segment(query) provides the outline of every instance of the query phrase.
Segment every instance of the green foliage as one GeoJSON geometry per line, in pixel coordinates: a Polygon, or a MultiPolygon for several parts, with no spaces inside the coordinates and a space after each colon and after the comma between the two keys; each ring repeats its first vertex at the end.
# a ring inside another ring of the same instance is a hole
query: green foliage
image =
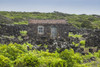
{"type": "Polygon", "coordinates": [[[12,20],[7,17],[5,17],[5,16],[0,14],[0,23],[3,24],[12,24],[14,22],[12,20]]]}
{"type": "Polygon", "coordinates": [[[45,44],[44,43],[44,47],[47,48],[49,46],[45,44]]]}
{"type": "Polygon", "coordinates": [[[81,25],[81,27],[90,29],[94,28],[92,27],[92,23],[88,20],[87,20],[83,21],[83,23],[81,25]]]}
{"type": "Polygon", "coordinates": [[[82,58],[79,53],[74,53],[74,50],[73,49],[67,50],[67,49],[63,51],[62,51],[60,55],[61,58],[66,60],[68,65],[68,67],[77,67],[77,65],[80,65],[78,64],[83,62],[82,58]]]}
{"type": "Polygon", "coordinates": [[[18,40],[21,41],[23,40],[21,36],[18,36],[18,40]]]}
{"type": "Polygon", "coordinates": [[[59,53],[57,51],[54,53],[49,53],[48,51],[44,52],[45,51],[40,51],[39,54],[40,52],[39,57],[40,55],[39,59],[41,63],[40,67],[67,67],[67,65],[66,61],[62,59],[59,57],[59,53]]]}
{"type": "Polygon", "coordinates": [[[7,38],[14,39],[16,37],[12,36],[5,36],[7,35],[0,37],[2,38],[7,38]]]}
{"type": "Polygon", "coordinates": [[[8,58],[2,55],[0,55],[0,67],[11,67],[11,60],[8,58]]]}
{"type": "Polygon", "coordinates": [[[15,63],[15,67],[20,67],[18,66],[26,67],[24,66],[33,67],[39,67],[40,63],[37,56],[35,56],[32,52],[28,52],[30,53],[23,54],[16,59],[14,63],[15,63]]]}
{"type": "Polygon", "coordinates": [[[12,60],[14,60],[18,57],[17,56],[25,52],[27,52],[27,50],[23,48],[20,44],[15,44],[17,43],[13,44],[11,43],[8,45],[2,45],[0,48],[0,54],[5,56],[6,57],[7,57],[12,60]]]}
{"type": "Polygon", "coordinates": [[[26,36],[27,35],[27,31],[23,30],[24,31],[20,31],[20,33],[22,36],[26,36]]]}
{"type": "Polygon", "coordinates": [[[79,46],[79,43],[75,44],[77,43],[72,42],[73,45],[75,45],[75,47],[79,46]]]}
{"type": "MultiPolygon", "coordinates": [[[[49,53],[49,51],[48,50],[44,51],[40,50],[42,51],[35,50],[31,51],[33,50],[28,51],[27,48],[27,44],[30,48],[31,49],[33,45],[32,45],[28,43],[25,43],[22,45],[14,43],[16,44],[9,43],[11,44],[5,45],[0,44],[0,67],[88,67],[88,65],[92,65],[92,66],[97,64],[97,62],[90,64],[85,64],[84,65],[83,60],[89,61],[87,60],[90,59],[92,57],[100,58],[100,51],[96,52],[93,54],[90,53],[86,55],[82,55],[79,53],[74,53],[74,50],[73,49],[67,50],[69,49],[66,49],[60,53],[59,54],[56,50],[54,53],[49,53]]],[[[98,66],[100,66],[99,63],[98,66]]]]}
{"type": "Polygon", "coordinates": [[[19,67],[17,66],[23,67],[28,66],[29,67],[33,67],[31,66],[36,67],[67,67],[67,65],[66,61],[61,59],[60,57],[59,59],[59,53],[55,52],[56,53],[49,53],[48,51],[44,52],[45,51],[40,51],[34,50],[33,52],[29,51],[29,53],[26,53],[21,55],[16,59],[14,63],[15,63],[15,67],[19,67]]]}
{"type": "Polygon", "coordinates": [[[28,45],[31,50],[33,46],[32,44],[31,46],[31,44],[27,42],[22,45],[26,50],[28,45]]]}
{"type": "Polygon", "coordinates": [[[90,67],[100,67],[100,63],[98,62],[100,62],[100,58],[96,58],[98,59],[95,61],[89,62],[85,64],[85,66],[90,67]]]}
{"type": "Polygon", "coordinates": [[[49,57],[42,57],[40,58],[42,65],[41,63],[40,67],[67,67],[67,65],[66,61],[61,59],[62,58],[49,57]]]}
{"type": "Polygon", "coordinates": [[[74,35],[73,33],[69,32],[69,36],[68,34],[69,37],[80,38],[83,36],[81,35],[76,34],[74,35]]]}
{"type": "Polygon", "coordinates": [[[80,43],[82,46],[85,46],[85,40],[81,40],[80,43]]]}
{"type": "Polygon", "coordinates": [[[55,53],[49,53],[48,51],[44,52],[45,51],[40,51],[40,55],[46,57],[50,56],[51,57],[59,57],[59,54],[56,50],[55,53]]]}
{"type": "Polygon", "coordinates": [[[94,53],[94,54],[89,53],[89,55],[86,55],[82,57],[85,59],[89,59],[91,57],[95,57],[96,59],[96,61],[89,62],[85,64],[86,66],[91,67],[100,67],[100,62],[99,64],[100,60],[100,49],[99,51],[94,53]]]}
{"type": "Polygon", "coordinates": [[[94,55],[90,53],[87,55],[87,54],[84,56],[82,56],[84,60],[88,62],[88,60],[92,57],[94,57],[94,55]]]}
{"type": "Polygon", "coordinates": [[[21,21],[19,22],[14,22],[14,24],[19,24],[20,25],[24,24],[27,25],[28,23],[28,21],[21,21]]]}
{"type": "Polygon", "coordinates": [[[100,49],[99,51],[94,53],[94,56],[100,58],[100,49]]]}
{"type": "Polygon", "coordinates": [[[39,48],[42,44],[38,44],[39,48]]]}

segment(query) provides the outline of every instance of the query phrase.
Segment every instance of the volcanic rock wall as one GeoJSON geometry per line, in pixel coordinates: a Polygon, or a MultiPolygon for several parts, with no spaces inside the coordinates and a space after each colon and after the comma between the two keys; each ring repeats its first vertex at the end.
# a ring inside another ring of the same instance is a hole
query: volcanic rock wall
{"type": "MultiPolygon", "coordinates": [[[[38,28],[34,28],[34,30],[31,29],[34,27],[27,25],[8,25],[0,24],[0,43],[4,43],[2,44],[6,43],[15,42],[20,43],[31,42],[31,44],[34,40],[35,39],[31,40],[33,39],[29,37],[33,36],[31,37],[35,36],[33,37],[37,36],[30,31],[34,31],[38,28]],[[20,33],[20,31],[24,31],[23,30],[29,31],[28,32],[27,36],[22,36],[20,33]],[[14,38],[9,38],[9,36],[14,36],[14,38]]],[[[67,32],[67,35],[65,32],[64,35],[62,30],[61,36],[65,37],[68,36],[68,31],[69,32],[73,32],[75,34],[82,34],[85,39],[86,37],[86,46],[99,46],[100,44],[100,37],[99,39],[100,35],[100,30],[96,30],[82,29],[76,29],[75,27],[75,29],[73,27],[69,27],[65,28],[68,29],[63,31],[66,32],[67,32]],[[84,35],[84,33],[87,33],[87,35],[84,35]]],[[[71,41],[73,39],[72,37],[71,41]]],[[[65,27],[67,26],[62,26],[65,27]]],[[[47,32],[50,30],[46,29],[49,30],[47,32]]]]}
{"type": "Polygon", "coordinates": [[[11,35],[15,36],[19,36],[20,35],[20,31],[24,30],[28,30],[28,25],[6,25],[0,24],[0,36],[3,35],[11,36],[9,35],[13,36],[11,35]]]}

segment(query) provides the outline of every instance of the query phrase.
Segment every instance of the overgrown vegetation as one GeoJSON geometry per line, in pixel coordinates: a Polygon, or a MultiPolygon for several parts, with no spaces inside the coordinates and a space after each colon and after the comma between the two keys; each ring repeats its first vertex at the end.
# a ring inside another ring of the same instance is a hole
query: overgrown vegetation
{"type": "Polygon", "coordinates": [[[11,11],[11,12],[4,11],[0,11],[0,16],[1,20],[0,18],[0,23],[5,24],[28,24],[28,20],[31,19],[63,19],[68,20],[68,23],[70,23],[74,26],[78,28],[83,28],[92,29],[99,28],[100,30],[100,15],[87,15],[83,14],[79,15],[73,14],[67,14],[55,11],[51,13],[47,13],[33,12],[15,12],[11,11]]]}
{"type": "Polygon", "coordinates": [[[91,66],[95,65],[100,66],[100,64],[97,63],[97,61],[99,61],[100,55],[100,51],[97,52],[93,54],[89,53],[88,55],[82,55],[79,53],[75,53],[73,49],[66,49],[60,53],[59,54],[56,50],[54,53],[49,53],[47,49],[46,51],[30,50],[28,52],[27,47],[27,45],[29,45],[31,49],[32,45],[27,43],[22,45],[18,44],[15,43],[15,44],[10,43],[9,45],[4,45],[0,44],[0,66],[3,67],[87,67],[93,65],[91,66]],[[83,61],[88,59],[92,57],[93,57],[93,56],[97,58],[98,58],[98,60],[93,62],[91,63],[83,63],[83,61]]]}

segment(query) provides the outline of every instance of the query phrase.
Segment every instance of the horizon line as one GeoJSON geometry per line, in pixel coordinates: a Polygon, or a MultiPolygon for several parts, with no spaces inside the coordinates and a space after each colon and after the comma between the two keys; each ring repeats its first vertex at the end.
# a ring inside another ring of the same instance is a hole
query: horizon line
{"type": "MultiPolygon", "coordinates": [[[[45,11],[15,11],[11,10],[13,11],[8,10],[4,10],[5,13],[6,12],[33,12],[46,13],[52,13],[57,12],[65,14],[70,14],[83,15],[100,15],[100,14],[92,14],[80,13],[79,14],[75,13],[68,13],[57,11],[44,12],[45,11]]],[[[3,11],[3,10],[0,10],[0,12],[3,11]]]]}

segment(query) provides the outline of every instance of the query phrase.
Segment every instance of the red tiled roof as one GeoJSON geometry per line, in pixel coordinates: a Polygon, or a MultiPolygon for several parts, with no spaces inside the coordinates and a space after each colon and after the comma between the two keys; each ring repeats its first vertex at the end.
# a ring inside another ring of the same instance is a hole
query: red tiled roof
{"type": "Polygon", "coordinates": [[[66,20],[42,20],[30,19],[29,22],[29,24],[66,24],[66,20]]]}

